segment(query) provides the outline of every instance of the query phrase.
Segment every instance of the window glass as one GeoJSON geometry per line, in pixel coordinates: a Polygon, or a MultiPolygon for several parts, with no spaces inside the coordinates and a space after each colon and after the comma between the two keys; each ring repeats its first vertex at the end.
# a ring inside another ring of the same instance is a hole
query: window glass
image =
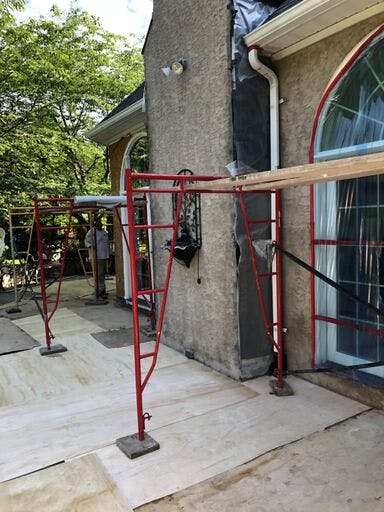
{"type": "MultiPolygon", "coordinates": [[[[334,182],[315,186],[315,236],[317,269],[362,299],[379,308],[384,310],[384,175],[334,182]]],[[[314,145],[316,161],[355,156],[373,152],[384,151],[384,37],[381,33],[361,54],[351,67],[337,83],[325,102],[320,116],[314,145]]],[[[321,361],[330,360],[347,366],[360,361],[376,361],[383,355],[383,337],[376,331],[384,331],[384,320],[365,307],[356,303],[345,295],[316,282],[316,314],[336,322],[331,326],[317,329],[317,343],[320,347],[321,361]],[[356,330],[350,325],[358,325],[356,330]]],[[[373,369],[368,371],[384,377],[383,369],[373,369]]]]}

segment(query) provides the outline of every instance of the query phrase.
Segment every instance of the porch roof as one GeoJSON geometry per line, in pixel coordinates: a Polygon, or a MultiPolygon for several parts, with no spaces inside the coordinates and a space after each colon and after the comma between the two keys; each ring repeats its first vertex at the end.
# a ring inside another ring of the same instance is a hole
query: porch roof
{"type": "Polygon", "coordinates": [[[128,96],[116,107],[99,123],[85,134],[87,138],[102,145],[109,146],[121,138],[129,134],[136,133],[145,130],[146,119],[144,93],[145,89],[145,84],[143,83],[134,91],[128,96]]]}

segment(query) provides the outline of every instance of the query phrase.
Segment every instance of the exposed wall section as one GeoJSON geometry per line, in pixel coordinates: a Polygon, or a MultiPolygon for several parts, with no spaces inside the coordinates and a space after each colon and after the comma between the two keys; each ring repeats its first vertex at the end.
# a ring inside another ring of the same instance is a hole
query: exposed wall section
{"type": "MultiPolygon", "coordinates": [[[[266,2],[251,0],[233,0],[234,21],[233,40],[234,51],[233,56],[234,76],[233,103],[234,154],[239,168],[238,173],[242,173],[270,170],[270,129],[269,106],[269,86],[267,80],[251,68],[248,59],[248,51],[244,44],[243,37],[265,21],[275,8],[266,2]]],[[[271,363],[273,351],[271,342],[266,338],[266,330],[254,277],[240,204],[235,200],[235,232],[239,255],[238,268],[238,316],[240,336],[240,361],[242,379],[266,374],[271,363]]],[[[270,219],[270,197],[266,195],[246,195],[245,199],[249,218],[254,220],[270,219]]],[[[254,240],[270,240],[271,236],[270,224],[250,225],[251,232],[254,240]]],[[[262,278],[262,287],[270,321],[272,321],[271,279],[262,278]]],[[[270,272],[266,259],[255,253],[260,273],[270,272]]]]}
{"type": "MultiPolygon", "coordinates": [[[[155,0],[152,25],[144,51],[146,69],[147,109],[149,133],[150,172],[163,173],[175,173],[186,167],[196,174],[225,175],[225,164],[233,159],[232,150],[230,40],[231,15],[227,8],[227,0],[185,0],[178,2],[155,0]],[[165,76],[160,68],[171,64],[181,58],[186,59],[187,68],[181,76],[165,76]]],[[[175,262],[166,312],[166,318],[163,332],[164,342],[181,351],[188,348],[193,350],[197,359],[233,377],[239,377],[239,356],[238,349],[235,246],[233,239],[233,198],[225,196],[203,195],[201,202],[202,230],[202,247],[188,269],[175,262]],[[197,284],[199,262],[201,284],[197,284]]],[[[163,230],[154,237],[155,280],[158,287],[164,283],[165,267],[169,255],[159,248],[168,235],[163,230]]],[[[169,221],[171,213],[171,198],[167,196],[153,198],[154,221],[169,221]]]]}

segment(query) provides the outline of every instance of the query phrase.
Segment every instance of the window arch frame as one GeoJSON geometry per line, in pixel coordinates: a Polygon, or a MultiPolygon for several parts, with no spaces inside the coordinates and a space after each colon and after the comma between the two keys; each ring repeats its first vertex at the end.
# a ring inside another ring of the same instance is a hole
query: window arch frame
{"type": "MultiPolygon", "coordinates": [[[[383,35],[384,31],[384,23],[376,28],[353,48],[336,71],[329,82],[321,98],[316,111],[312,128],[309,151],[309,162],[314,164],[316,156],[315,152],[316,148],[316,138],[319,131],[321,129],[320,124],[322,113],[330,96],[337,88],[340,83],[366,49],[370,47],[378,37],[383,35]]],[[[315,277],[311,273],[310,280],[311,312],[311,366],[315,368],[316,362],[316,328],[315,277]]],[[[315,186],[310,184],[310,259],[312,267],[316,268],[315,241],[315,186]]],[[[344,154],[341,150],[338,157],[335,153],[334,158],[345,158],[350,155],[344,154]]]]}

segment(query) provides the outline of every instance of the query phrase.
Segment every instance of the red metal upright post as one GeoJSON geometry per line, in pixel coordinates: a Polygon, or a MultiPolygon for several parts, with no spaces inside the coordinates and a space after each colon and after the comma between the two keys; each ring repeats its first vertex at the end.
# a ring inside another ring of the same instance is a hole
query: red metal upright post
{"type": "MultiPolygon", "coordinates": [[[[284,349],[283,338],[283,325],[282,302],[282,256],[280,252],[276,250],[275,254],[276,274],[275,278],[276,280],[276,312],[277,330],[278,362],[276,375],[277,379],[277,387],[281,389],[284,387],[283,374],[283,353],[284,349]]],[[[281,190],[275,190],[275,243],[279,245],[281,244],[281,190]]]]}
{"type": "Polygon", "coordinates": [[[127,169],[126,175],[127,212],[128,214],[128,235],[130,262],[132,307],[134,350],[136,398],[137,408],[138,436],[140,441],[144,441],[145,419],[150,417],[148,413],[144,414],[143,407],[143,400],[142,395],[146,385],[155,367],[157,360],[160,341],[171,274],[175,244],[177,237],[178,227],[184,191],[184,182],[180,181],[180,188],[178,194],[177,210],[173,224],[158,225],[157,227],[173,227],[173,232],[169,258],[166,275],[164,288],[139,290],[137,276],[136,265],[137,261],[136,248],[136,229],[147,229],[152,226],[135,225],[133,194],[134,196],[133,180],[136,176],[131,169],[127,169]],[[140,341],[138,296],[147,294],[152,296],[157,293],[162,293],[162,298],[156,330],[156,339],[154,348],[151,353],[141,354],[140,341]],[[141,362],[145,358],[152,358],[152,362],[145,376],[144,380],[142,379],[141,362]]]}
{"type": "Polygon", "coordinates": [[[51,348],[51,341],[53,336],[49,328],[49,322],[47,301],[46,288],[44,266],[43,245],[41,227],[40,211],[39,206],[39,202],[38,198],[34,198],[34,210],[35,214],[36,230],[38,246],[38,257],[40,272],[40,285],[43,308],[43,318],[45,330],[46,346],[49,351],[51,348]]]}
{"type": "Polygon", "coordinates": [[[131,291],[133,326],[134,354],[135,375],[136,397],[137,415],[138,433],[139,441],[144,441],[144,436],[145,424],[143,410],[142,392],[141,361],[140,336],[139,325],[138,298],[138,288],[136,266],[136,247],[135,230],[134,209],[133,192],[132,173],[131,169],[127,169],[126,174],[127,213],[128,215],[128,235],[130,263],[131,285],[131,291]]]}
{"type": "Polygon", "coordinates": [[[44,322],[46,342],[46,348],[40,348],[41,355],[49,355],[54,353],[63,352],[67,350],[62,344],[52,346],[51,342],[54,337],[50,329],[49,324],[58,307],[62,281],[64,275],[65,263],[70,233],[73,208],[73,200],[66,198],[34,198],[34,207],[38,248],[38,257],[40,273],[40,283],[42,302],[42,312],[37,300],[36,303],[42,315],[44,322]],[[59,263],[44,263],[44,244],[42,234],[43,231],[60,231],[65,230],[64,247],[61,254],[59,263]],[[46,290],[47,286],[45,272],[49,268],[54,268],[59,269],[58,283],[57,288],[55,300],[48,300],[46,290]],[[68,222],[65,228],[58,225],[46,226],[42,226],[41,217],[41,213],[56,214],[63,213],[68,215],[68,222]],[[52,304],[52,308],[49,312],[48,304],[52,304]],[[41,203],[46,206],[40,206],[41,203]]]}

